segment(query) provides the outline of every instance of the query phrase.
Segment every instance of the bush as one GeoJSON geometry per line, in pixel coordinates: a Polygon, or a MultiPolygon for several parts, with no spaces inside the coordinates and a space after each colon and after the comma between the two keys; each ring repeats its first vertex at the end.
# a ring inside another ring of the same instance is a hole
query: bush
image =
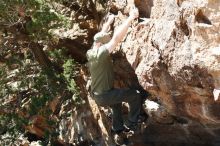
{"type": "Polygon", "coordinates": [[[21,133],[27,133],[25,127],[33,124],[31,118],[32,117],[37,115],[41,115],[47,119],[47,124],[54,128],[51,130],[45,130],[45,134],[43,138],[43,144],[53,143],[56,139],[58,134],[57,130],[59,121],[53,119],[54,114],[48,106],[51,101],[56,97],[63,97],[60,104],[66,100],[71,100],[71,106],[77,106],[83,104],[79,94],[80,93],[75,80],[74,80],[77,74],[77,63],[72,59],[66,55],[64,49],[57,49],[48,52],[49,56],[53,63],[63,68],[63,72],[58,72],[52,68],[43,68],[37,63],[32,59],[34,58],[31,52],[27,50],[20,48],[22,50],[14,50],[6,47],[5,49],[1,50],[1,57],[6,58],[5,62],[1,63],[0,74],[0,135],[0,145],[9,145],[13,143],[21,133]],[[4,137],[5,135],[9,135],[8,138],[4,137]]]}

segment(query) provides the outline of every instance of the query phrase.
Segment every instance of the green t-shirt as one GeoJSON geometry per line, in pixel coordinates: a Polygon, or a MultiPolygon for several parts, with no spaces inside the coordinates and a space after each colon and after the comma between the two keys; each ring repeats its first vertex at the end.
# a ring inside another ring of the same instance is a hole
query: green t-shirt
{"type": "Polygon", "coordinates": [[[107,48],[104,45],[97,49],[91,49],[87,51],[87,53],[88,65],[91,76],[91,88],[92,92],[95,92],[99,94],[103,93],[103,92],[113,88],[113,82],[114,78],[113,69],[113,64],[111,59],[110,54],[107,48]]]}

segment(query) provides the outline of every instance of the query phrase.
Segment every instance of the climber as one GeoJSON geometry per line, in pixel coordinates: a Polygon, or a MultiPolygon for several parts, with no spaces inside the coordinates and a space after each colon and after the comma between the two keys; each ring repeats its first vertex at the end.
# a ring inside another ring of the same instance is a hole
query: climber
{"type": "Polygon", "coordinates": [[[97,33],[94,37],[94,41],[93,46],[90,50],[87,51],[88,67],[91,75],[91,91],[94,99],[98,105],[105,106],[109,106],[112,110],[112,132],[119,134],[136,127],[138,123],[141,107],[141,98],[140,94],[137,90],[133,89],[117,89],[113,87],[114,76],[113,73],[113,65],[112,61],[110,57],[110,52],[111,54],[119,43],[120,43],[127,33],[127,31],[133,20],[139,16],[138,8],[134,7],[130,9],[129,16],[118,28],[114,33],[111,39],[110,34],[108,30],[114,19],[114,15],[110,15],[107,20],[104,24],[101,31],[97,33]],[[126,125],[124,125],[122,111],[122,102],[128,102],[130,110],[128,116],[128,121],[126,125]]]}

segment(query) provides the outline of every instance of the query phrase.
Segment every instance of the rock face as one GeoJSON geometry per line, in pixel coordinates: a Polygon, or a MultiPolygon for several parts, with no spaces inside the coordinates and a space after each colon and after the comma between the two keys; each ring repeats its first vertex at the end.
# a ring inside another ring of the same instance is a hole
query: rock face
{"type": "MultiPolygon", "coordinates": [[[[116,77],[116,86],[122,87],[125,86],[136,86],[139,84],[146,90],[157,97],[161,105],[166,108],[169,114],[175,117],[181,118],[185,124],[182,128],[181,136],[189,137],[197,135],[203,141],[215,141],[219,138],[220,122],[220,104],[219,100],[214,101],[214,95],[216,100],[219,96],[220,82],[220,36],[219,32],[220,28],[220,1],[216,0],[153,0],[146,0],[144,1],[136,0],[135,3],[139,9],[141,18],[139,21],[145,20],[137,27],[138,22],[133,23],[129,32],[122,45],[118,48],[118,52],[114,54],[116,77]]],[[[122,20],[125,17],[120,16],[122,20]]],[[[155,128],[160,132],[160,129],[155,128]]],[[[175,138],[175,131],[173,135],[175,138]]]]}
{"type": "MultiPolygon", "coordinates": [[[[115,87],[121,87],[142,88],[150,93],[152,99],[159,103],[159,109],[150,114],[150,119],[147,126],[142,134],[133,136],[134,145],[161,145],[166,146],[175,145],[200,145],[220,145],[220,116],[219,112],[220,108],[220,103],[218,99],[220,92],[220,36],[219,32],[220,28],[220,0],[134,0],[135,4],[138,8],[140,13],[140,18],[133,23],[127,35],[122,43],[113,54],[114,68],[116,76],[115,81],[115,87]]],[[[60,120],[59,139],[64,143],[70,143],[76,145],[90,145],[94,144],[101,145],[111,145],[112,143],[109,133],[111,127],[108,119],[103,115],[103,111],[98,108],[94,101],[90,98],[85,88],[85,81],[87,81],[87,75],[84,68],[81,74],[82,78],[78,82],[83,93],[86,93],[81,97],[86,100],[86,104],[82,107],[72,114],[71,118],[60,120]]],[[[110,6],[110,12],[117,14],[114,24],[115,28],[127,17],[130,5],[134,1],[118,0],[114,0],[110,6]]],[[[85,50],[89,48],[91,42],[82,41],[84,39],[70,37],[68,41],[74,44],[69,46],[70,50],[75,58],[79,57],[80,59],[85,58],[85,50]],[[84,48],[84,50],[77,54],[78,48],[84,48]],[[77,45],[84,42],[84,46],[77,45]]],[[[93,25],[97,23],[90,21],[85,21],[87,27],[83,29],[88,30],[88,36],[85,40],[92,40],[91,36],[95,33],[96,29],[93,25]]],[[[60,45],[67,44],[72,44],[65,41],[60,45]]],[[[87,32],[80,35],[83,38],[87,32]]],[[[79,29],[77,26],[74,32],[79,29]]],[[[72,30],[67,35],[72,34],[72,30]]]]}
{"type": "MultiPolygon", "coordinates": [[[[134,0],[135,4],[138,8],[140,13],[140,18],[133,23],[127,35],[122,43],[113,54],[114,68],[116,76],[115,81],[115,87],[122,87],[141,88],[152,94],[151,99],[159,103],[159,107],[153,114],[148,111],[150,118],[147,126],[142,134],[136,135],[132,138],[136,145],[161,145],[166,146],[175,145],[200,145],[220,145],[220,116],[219,112],[220,108],[220,103],[218,99],[220,92],[220,36],[219,32],[220,28],[220,0],[134,0]]],[[[63,120],[60,124],[61,130],[60,139],[64,142],[76,144],[80,145],[80,139],[88,139],[96,144],[107,145],[111,145],[112,143],[109,133],[110,125],[109,120],[103,114],[103,113],[89,96],[85,106],[79,110],[71,119],[63,120]]],[[[110,12],[117,14],[114,24],[115,28],[127,17],[129,11],[129,7],[134,1],[118,0],[114,0],[110,6],[110,12]]],[[[83,93],[86,92],[85,82],[81,80],[78,82],[83,93]]],[[[94,29],[88,28],[89,35],[88,40],[94,33],[94,29]]],[[[87,81],[87,79],[84,68],[82,74],[83,80],[87,81]]],[[[85,94],[84,99],[90,94],[85,94]]],[[[73,53],[75,48],[72,48],[73,53]]]]}

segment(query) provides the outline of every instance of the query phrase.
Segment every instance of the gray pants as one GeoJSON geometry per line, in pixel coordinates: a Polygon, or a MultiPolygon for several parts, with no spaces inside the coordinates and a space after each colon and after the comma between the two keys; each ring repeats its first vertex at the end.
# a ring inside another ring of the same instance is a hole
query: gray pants
{"type": "Polygon", "coordinates": [[[140,115],[141,103],[141,97],[137,90],[133,89],[114,89],[110,90],[101,94],[102,95],[94,95],[95,100],[98,105],[105,106],[110,106],[113,112],[113,126],[112,124],[113,130],[121,130],[125,127],[123,127],[124,123],[122,115],[122,102],[128,102],[130,110],[128,116],[128,125],[137,122],[138,118],[139,113],[140,115]]]}

